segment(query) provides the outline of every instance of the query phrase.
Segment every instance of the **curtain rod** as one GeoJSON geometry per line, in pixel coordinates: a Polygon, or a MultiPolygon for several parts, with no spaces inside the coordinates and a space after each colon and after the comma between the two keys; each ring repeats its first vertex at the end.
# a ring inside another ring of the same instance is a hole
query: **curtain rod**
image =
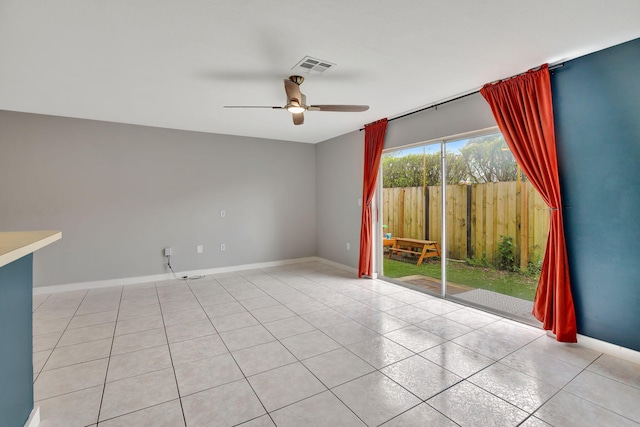
{"type": "MultiPolygon", "coordinates": [[[[433,108],[437,109],[437,107],[442,105],[462,99],[480,92],[480,89],[478,89],[473,91],[441,102],[406,113],[400,115],[387,120],[390,122],[399,119],[433,108]]],[[[552,71],[556,69],[564,66],[564,62],[561,62],[548,67],[549,71],[552,71]]],[[[496,81],[501,81],[510,79],[527,73],[525,72],[513,76],[496,81]]],[[[364,127],[359,129],[359,131],[363,131],[364,127]]]]}

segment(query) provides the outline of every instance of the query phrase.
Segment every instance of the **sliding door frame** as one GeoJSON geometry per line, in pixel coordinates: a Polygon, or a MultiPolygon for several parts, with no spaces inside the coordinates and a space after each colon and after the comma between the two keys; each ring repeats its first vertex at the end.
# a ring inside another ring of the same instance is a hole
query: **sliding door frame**
{"type": "MultiPolygon", "coordinates": [[[[447,173],[446,150],[446,144],[452,142],[484,136],[501,132],[497,126],[483,129],[431,140],[384,149],[383,154],[410,148],[422,146],[440,144],[441,168],[441,191],[442,197],[440,214],[442,218],[441,224],[441,240],[440,244],[441,254],[441,281],[442,283],[440,297],[444,299],[447,297],[446,291],[447,279],[447,256],[448,250],[446,228],[446,179],[447,173]]],[[[374,198],[374,204],[375,226],[372,230],[372,240],[374,244],[375,255],[374,276],[380,278],[423,292],[425,291],[418,288],[404,283],[400,283],[384,276],[383,265],[382,227],[381,222],[383,205],[382,201],[383,185],[383,165],[381,161],[378,177],[377,189],[374,198]]],[[[429,225],[425,223],[425,228],[429,225]]]]}

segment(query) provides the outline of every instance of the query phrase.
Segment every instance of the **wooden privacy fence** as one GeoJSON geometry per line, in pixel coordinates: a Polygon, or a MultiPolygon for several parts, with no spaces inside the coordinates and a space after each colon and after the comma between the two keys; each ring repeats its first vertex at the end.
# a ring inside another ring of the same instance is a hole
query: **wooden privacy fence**
{"type": "MultiPolygon", "coordinates": [[[[549,223],[548,208],[538,193],[528,181],[521,182],[502,182],[467,185],[446,185],[446,210],[448,245],[448,258],[461,260],[468,259],[485,259],[490,262],[496,257],[501,235],[511,236],[518,250],[521,268],[526,268],[528,262],[537,262],[542,259],[546,245],[549,223]]],[[[441,219],[442,193],[441,186],[428,186],[426,191],[421,187],[383,189],[383,222],[387,227],[383,232],[402,237],[441,241],[442,217],[441,219]]]]}

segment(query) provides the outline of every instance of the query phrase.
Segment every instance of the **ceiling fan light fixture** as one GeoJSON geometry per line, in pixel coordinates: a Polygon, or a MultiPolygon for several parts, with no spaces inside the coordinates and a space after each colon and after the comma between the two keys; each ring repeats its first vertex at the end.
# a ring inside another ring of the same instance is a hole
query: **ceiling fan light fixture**
{"type": "Polygon", "coordinates": [[[293,103],[293,102],[286,106],[286,109],[291,113],[295,114],[299,113],[303,113],[305,110],[305,108],[297,103],[293,103]]]}

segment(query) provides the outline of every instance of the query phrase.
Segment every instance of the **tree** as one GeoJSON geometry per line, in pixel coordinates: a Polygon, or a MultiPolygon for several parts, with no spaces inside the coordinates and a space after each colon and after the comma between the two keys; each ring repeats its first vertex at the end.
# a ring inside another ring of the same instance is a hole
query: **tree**
{"type": "MultiPolygon", "coordinates": [[[[500,182],[505,181],[516,181],[518,170],[517,164],[501,134],[495,134],[471,139],[457,152],[447,152],[447,184],[500,182]]],[[[384,155],[382,159],[383,177],[383,187],[387,188],[408,187],[419,187],[424,185],[423,170],[426,163],[426,186],[433,186],[440,185],[441,164],[440,153],[420,154],[409,154],[401,157],[394,153],[384,155]]]]}
{"type": "Polygon", "coordinates": [[[447,158],[447,184],[452,185],[464,183],[468,183],[470,179],[469,178],[469,172],[468,167],[464,158],[460,154],[456,153],[448,152],[446,156],[447,158]]]}
{"type": "Polygon", "coordinates": [[[460,149],[460,154],[466,165],[469,181],[473,183],[480,183],[510,181],[515,181],[517,178],[517,164],[501,134],[470,139],[465,146],[460,149]]]}
{"type": "MultiPolygon", "coordinates": [[[[425,163],[426,165],[426,185],[431,186],[440,185],[441,162],[439,153],[432,153],[424,155],[420,154],[411,154],[400,157],[394,156],[393,153],[385,155],[382,159],[383,169],[383,187],[387,188],[418,187],[423,186],[423,173],[425,163]]],[[[448,167],[447,180],[447,184],[457,184],[467,180],[468,172],[464,161],[458,153],[447,153],[447,163],[448,167]]]]}
{"type": "MultiPolygon", "coordinates": [[[[398,157],[391,155],[385,155],[382,160],[383,166],[383,187],[387,188],[408,187],[417,187],[423,185],[423,156],[418,154],[409,154],[409,155],[398,157]]],[[[427,164],[431,163],[433,155],[429,155],[429,160],[427,164]]],[[[430,170],[429,164],[426,170],[430,170]]]]}

